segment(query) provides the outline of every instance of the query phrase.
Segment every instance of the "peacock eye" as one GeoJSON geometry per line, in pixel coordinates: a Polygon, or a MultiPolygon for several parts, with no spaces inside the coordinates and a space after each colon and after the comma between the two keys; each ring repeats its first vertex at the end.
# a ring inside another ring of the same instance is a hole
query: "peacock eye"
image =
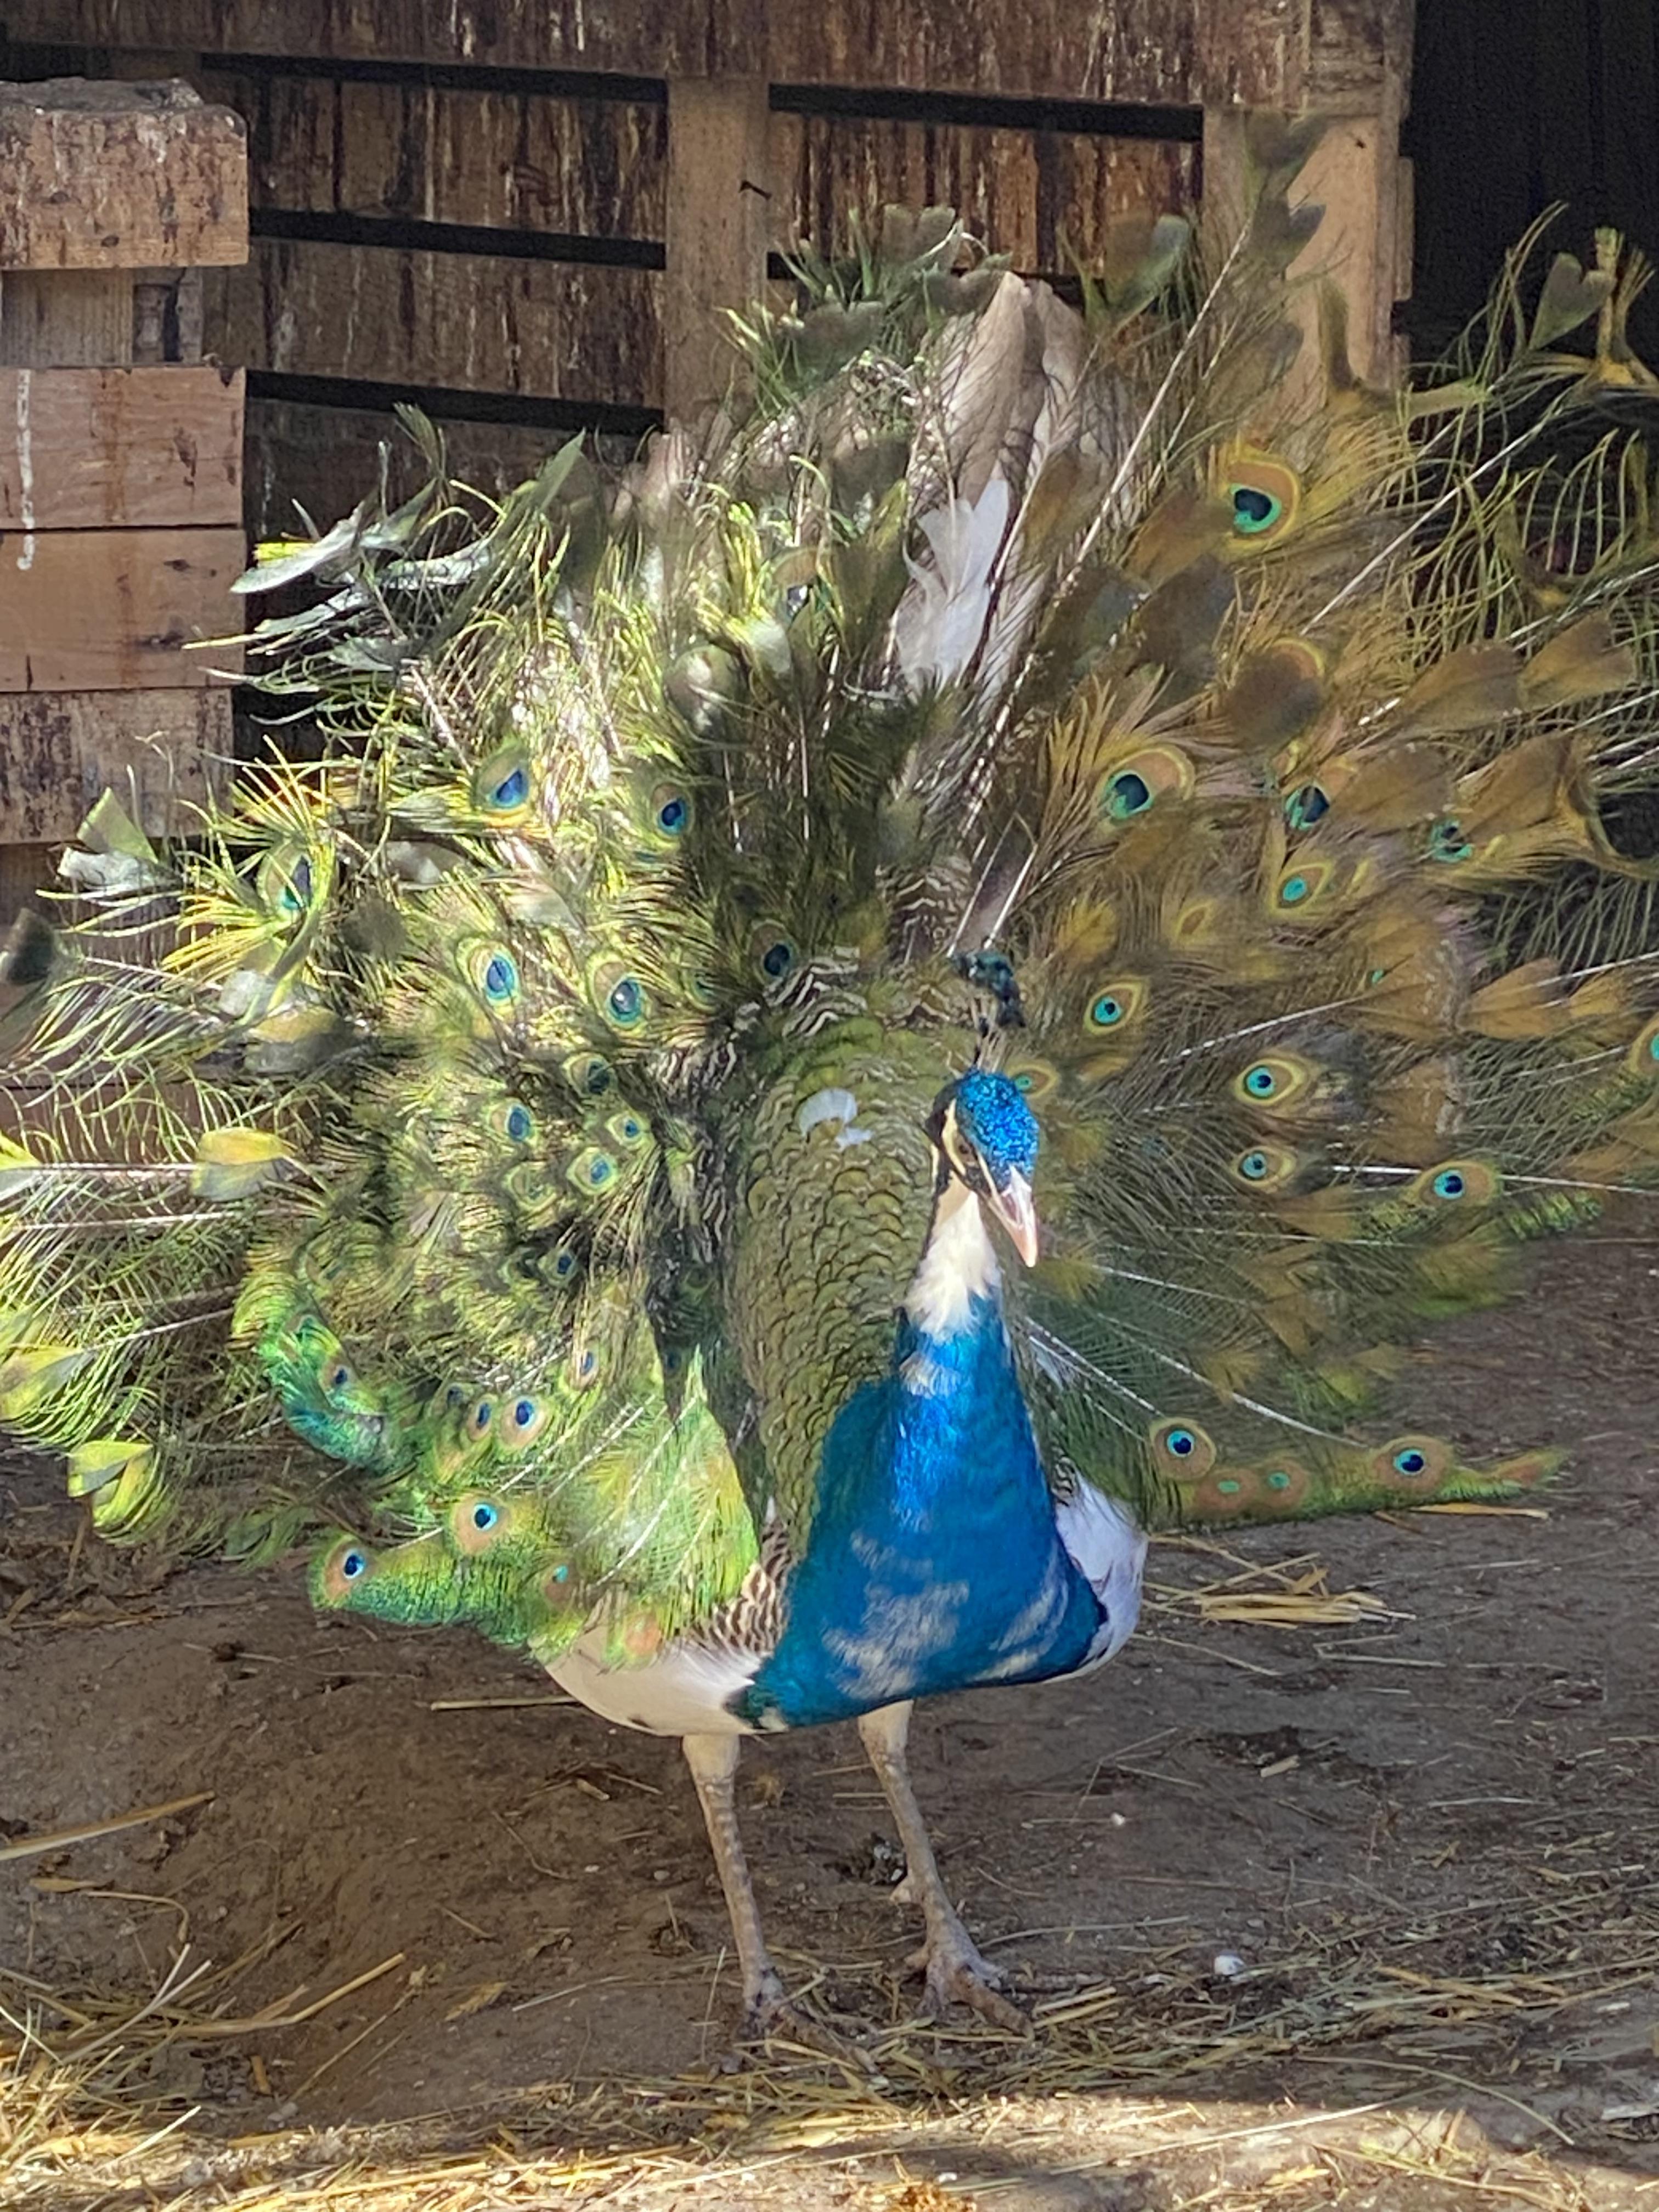
{"type": "Polygon", "coordinates": [[[1279,896],[1281,903],[1286,906],[1293,906],[1304,901],[1310,894],[1310,884],[1305,876],[1298,873],[1285,878],[1280,885],[1279,896]]]}
{"type": "Polygon", "coordinates": [[[529,779],[526,769],[520,764],[490,790],[489,796],[492,805],[503,810],[514,809],[523,804],[529,793],[529,779]]]}
{"type": "Polygon", "coordinates": [[[1104,794],[1105,812],[1114,820],[1126,820],[1145,811],[1152,804],[1153,793],[1146,779],[1136,771],[1125,769],[1109,780],[1104,794]]]}
{"type": "Polygon", "coordinates": [[[493,1005],[501,1005],[509,1002],[516,994],[519,980],[517,967],[510,955],[498,951],[492,955],[484,969],[483,981],[485,995],[493,1005]]]}
{"type": "Polygon", "coordinates": [[[1269,529],[1279,520],[1283,512],[1283,501],[1260,487],[1237,483],[1231,488],[1232,526],[1236,532],[1245,536],[1258,535],[1269,529]]]}
{"type": "Polygon", "coordinates": [[[1431,830],[1429,841],[1429,855],[1435,861],[1450,865],[1467,860],[1472,856],[1473,846],[1465,836],[1461,823],[1454,817],[1445,817],[1435,823],[1431,830]]]}
{"type": "Polygon", "coordinates": [[[349,1364],[343,1362],[337,1364],[331,1373],[328,1381],[328,1388],[333,1391],[339,1391],[348,1388],[352,1379],[352,1370],[349,1364]]]}
{"type": "Polygon", "coordinates": [[[513,1407],[512,1416],[514,1425],[521,1430],[529,1427],[536,1419],[537,1408],[534,1401],[528,1399],[521,1399],[513,1407]]]}
{"type": "Polygon", "coordinates": [[[561,1563],[550,1571],[550,1579],[557,1583],[563,1584],[568,1578],[570,1571],[568,1564],[561,1563]]]}
{"type": "Polygon", "coordinates": [[[495,1526],[500,1517],[499,1510],[495,1505],[486,1501],[479,1501],[472,1509],[471,1517],[473,1527],[480,1532],[486,1532],[495,1526]]]}
{"type": "Polygon", "coordinates": [[[528,1109],[522,1104],[515,1103],[508,1110],[506,1121],[507,1133],[513,1141],[521,1143],[528,1141],[533,1129],[533,1119],[528,1109]]]}
{"type": "Polygon", "coordinates": [[[562,1249],[556,1256],[553,1264],[553,1272],[556,1279],[562,1281],[568,1279],[574,1272],[576,1266],[575,1254],[568,1249],[562,1249]]]}
{"type": "Polygon", "coordinates": [[[1224,1476],[1217,1479],[1214,1485],[1215,1489],[1219,1494],[1231,1497],[1237,1494],[1243,1486],[1237,1477],[1224,1476]]]}
{"type": "Polygon", "coordinates": [[[764,974],[772,981],[780,981],[788,974],[795,963],[795,949],[787,939],[780,939],[773,941],[763,949],[760,959],[760,965],[764,974]]]}
{"type": "Polygon", "coordinates": [[[489,1428],[493,1417],[493,1401],[482,1397],[474,1406],[469,1419],[469,1427],[475,1438],[482,1437],[489,1428]]]}
{"type": "Polygon", "coordinates": [[[1255,1150],[1243,1155],[1237,1164],[1238,1174],[1247,1181],[1258,1182],[1266,1178],[1269,1171],[1269,1164],[1267,1155],[1261,1150],[1255,1150]]]}
{"type": "Polygon", "coordinates": [[[310,860],[302,857],[295,865],[283,884],[279,896],[279,902],[286,912],[295,915],[304,911],[310,903],[313,889],[313,874],[310,860]]]}
{"type": "Polygon", "coordinates": [[[340,1572],[343,1579],[349,1580],[359,1578],[367,1571],[368,1562],[364,1554],[356,1550],[350,1550],[344,1554],[340,1562],[340,1572]]]}
{"type": "Polygon", "coordinates": [[[643,994],[640,982],[633,975],[625,975],[617,981],[609,992],[606,1003],[611,1018],[622,1027],[630,1027],[637,1023],[642,1012],[643,994]]]}
{"type": "Polygon", "coordinates": [[[1465,1194],[1467,1185],[1463,1175],[1456,1170],[1443,1170],[1434,1177],[1431,1188],[1436,1196],[1449,1200],[1459,1200],[1465,1194]]]}
{"type": "Polygon", "coordinates": [[[1248,1070],[1243,1079],[1244,1088],[1250,1096],[1259,1098],[1271,1098],[1279,1086],[1273,1069],[1264,1065],[1259,1064],[1248,1070]]]}
{"type": "Polygon", "coordinates": [[[1396,1472],[1404,1476],[1415,1477],[1422,1474],[1427,1467],[1427,1458],[1423,1451],[1414,1447],[1408,1447],[1399,1451],[1394,1455],[1393,1465],[1396,1472]]]}
{"type": "Polygon", "coordinates": [[[1320,786],[1310,783],[1301,787],[1289,797],[1285,805],[1287,819],[1293,829],[1302,830],[1311,828],[1329,811],[1330,802],[1327,794],[1320,786]]]}
{"type": "Polygon", "coordinates": [[[1292,1478],[1290,1474],[1281,1469],[1270,1472],[1264,1478],[1265,1486],[1270,1490],[1281,1492],[1291,1487],[1292,1478]]]}
{"type": "Polygon", "coordinates": [[[1030,1094],[1034,1085],[1034,1078],[1028,1069],[1017,1074],[1012,1079],[1016,1088],[1024,1095],[1030,1094]]]}
{"type": "Polygon", "coordinates": [[[1197,1449],[1197,1441],[1190,1431],[1177,1427],[1165,1431],[1164,1441],[1166,1449],[1176,1456],[1182,1459],[1191,1457],[1197,1449]]]}
{"type": "Polygon", "coordinates": [[[666,789],[653,794],[654,817],[657,828],[665,836],[678,839],[688,827],[690,817],[690,804],[684,793],[674,789],[666,789]]]}
{"type": "Polygon", "coordinates": [[[1110,994],[1103,994],[1096,1000],[1091,1009],[1090,1020],[1094,1026],[1103,1029],[1115,1026],[1121,1021],[1124,1011],[1121,1001],[1110,994]]]}

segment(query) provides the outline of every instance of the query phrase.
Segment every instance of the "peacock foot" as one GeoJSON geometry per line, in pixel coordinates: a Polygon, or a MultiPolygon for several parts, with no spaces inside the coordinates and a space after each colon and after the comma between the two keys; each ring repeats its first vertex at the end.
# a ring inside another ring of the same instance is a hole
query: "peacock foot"
{"type": "Polygon", "coordinates": [[[844,2031],[788,1998],[780,1978],[772,1972],[757,1990],[747,1993],[738,2049],[725,2070],[733,2070],[753,2059],[755,2047],[772,2044],[792,2045],[839,2063],[861,2074],[871,2072],[874,2061],[856,2039],[859,2023],[848,2020],[844,2031]]]}
{"type": "Polygon", "coordinates": [[[931,1930],[927,1942],[907,1963],[925,1972],[924,2015],[937,2021],[951,2003],[960,2003],[1007,2032],[1027,2036],[1032,2031],[1030,2018],[1006,1993],[1005,1974],[984,1958],[954,1914],[952,1923],[931,1930]]]}

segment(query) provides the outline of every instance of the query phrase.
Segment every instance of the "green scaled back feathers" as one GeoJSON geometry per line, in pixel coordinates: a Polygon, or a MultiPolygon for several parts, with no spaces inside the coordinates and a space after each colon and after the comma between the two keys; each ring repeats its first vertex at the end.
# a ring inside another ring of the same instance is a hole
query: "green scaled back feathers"
{"type": "Polygon", "coordinates": [[[817,1449],[838,1406],[884,1366],[930,1209],[929,1109],[976,1054],[1014,1075],[1041,1120],[1043,1261],[1009,1296],[1019,1369],[1053,1474],[1103,1486],[1155,1528],[1518,1492],[1549,1470],[1548,1452],[1481,1468],[1379,1404],[1422,1329],[1508,1290],[1523,1244],[1659,1177],[1659,988],[1651,860],[1626,834],[1653,768],[1655,528],[1643,458],[1597,411],[1632,368],[1618,337],[1637,264],[1556,260],[1528,316],[1518,258],[1486,319],[1437,384],[1396,397],[1353,377],[1333,303],[1285,276],[1309,228],[1285,197],[1306,137],[1257,132],[1258,198],[1232,252],[1204,272],[1178,220],[1125,225],[1080,316],[979,252],[944,211],[888,216],[848,264],[801,258],[799,313],[741,323],[743,395],[702,434],[668,433],[614,486],[572,445],[498,507],[451,486],[427,425],[428,488],[269,556],[245,588],[315,580],[316,604],[254,634],[266,684],[291,691],[327,738],[321,761],[252,768],[188,842],[159,853],[106,794],[68,859],[65,927],[25,926],[9,951],[11,1079],[28,1111],[0,1153],[0,1419],[58,1451],[107,1533],[217,1542],[252,1559],[310,1542],[317,1600],[403,1620],[460,1621],[550,1657],[596,1622],[612,1658],[641,1657],[738,1597],[770,1514],[797,1547],[811,1516],[817,1449]],[[172,948],[150,967],[135,949],[165,920],[172,948]]]}

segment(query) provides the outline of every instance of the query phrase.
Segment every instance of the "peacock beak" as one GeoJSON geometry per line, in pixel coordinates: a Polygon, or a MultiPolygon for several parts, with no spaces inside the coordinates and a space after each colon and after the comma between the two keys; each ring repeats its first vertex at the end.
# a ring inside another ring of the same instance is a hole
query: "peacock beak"
{"type": "Polygon", "coordinates": [[[1025,1176],[1016,1170],[1009,1173],[1006,1184],[1000,1190],[992,1184],[987,1193],[988,1201],[1002,1224],[1022,1261],[1029,1267],[1036,1265],[1039,1256],[1040,1231],[1030,1184],[1025,1176]]]}

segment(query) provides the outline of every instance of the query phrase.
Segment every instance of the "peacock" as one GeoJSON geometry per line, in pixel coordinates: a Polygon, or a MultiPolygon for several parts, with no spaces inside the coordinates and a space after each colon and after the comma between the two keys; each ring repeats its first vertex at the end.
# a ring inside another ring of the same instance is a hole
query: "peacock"
{"type": "Polygon", "coordinates": [[[839,257],[800,251],[792,298],[737,319],[731,397],[607,476],[577,441],[499,501],[451,483],[437,431],[410,416],[428,481],[401,501],[382,483],[338,526],[264,550],[244,589],[284,594],[252,635],[273,710],[310,733],[257,761],[165,849],[106,792],[64,859],[58,908],[18,924],[4,961],[11,1132],[0,1145],[0,1420],[66,1464],[100,1530],[270,1563],[306,1547],[317,1605],[404,1624],[462,1624],[520,1651],[607,1721],[682,1739],[729,1908],[751,2033],[787,2016],[745,1868],[733,1782],[744,1736],[853,1719],[892,1808],[925,1926],[925,2004],[1018,2018],[944,1887],[905,1763],[913,1700],[969,1686],[1036,1684],[1101,1667],[1135,1628],[1148,1537],[1167,1531],[1527,1493],[1559,1464],[1553,1448],[1479,1464],[1397,1403],[1413,1343],[1441,1318],[1506,1295],[1528,1245],[1659,1181],[1659,945],[1644,804],[1654,760],[1656,525],[1642,445],[1618,410],[1652,384],[1623,335],[1646,264],[1604,239],[1594,265],[1518,254],[1456,358],[1407,393],[1373,389],[1351,368],[1339,296],[1304,269],[1317,212],[1292,200],[1307,126],[1259,121],[1240,228],[1208,260],[1184,220],[1126,217],[1074,305],[973,241],[949,210],[885,211],[839,257]]]}

